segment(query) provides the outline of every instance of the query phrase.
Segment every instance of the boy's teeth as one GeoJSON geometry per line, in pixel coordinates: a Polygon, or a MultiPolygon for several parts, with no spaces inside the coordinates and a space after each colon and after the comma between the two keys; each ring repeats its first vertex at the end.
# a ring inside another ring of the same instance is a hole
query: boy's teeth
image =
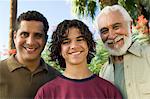
{"type": "Polygon", "coordinates": [[[79,54],[80,54],[80,52],[75,52],[71,54],[76,54],[74,55],[79,54]]]}

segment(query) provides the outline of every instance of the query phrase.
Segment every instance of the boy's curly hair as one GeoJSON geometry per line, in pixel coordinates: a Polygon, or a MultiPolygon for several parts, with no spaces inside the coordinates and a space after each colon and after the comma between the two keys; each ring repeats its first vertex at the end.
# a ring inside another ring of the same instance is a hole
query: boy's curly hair
{"type": "Polygon", "coordinates": [[[88,46],[89,50],[87,58],[87,63],[89,64],[94,56],[94,55],[96,52],[95,46],[96,44],[93,38],[92,32],[89,29],[87,25],[86,25],[82,22],[78,20],[74,19],[75,20],[65,20],[59,24],[58,25],[56,29],[53,33],[52,35],[51,44],[49,49],[51,53],[50,54],[51,60],[59,63],[60,66],[64,68],[66,67],[66,64],[64,59],[61,55],[60,52],[61,54],[61,46],[63,39],[65,33],[66,35],[66,31],[70,32],[68,30],[73,27],[79,29],[79,30],[81,33],[81,34],[86,41],[88,46]]]}

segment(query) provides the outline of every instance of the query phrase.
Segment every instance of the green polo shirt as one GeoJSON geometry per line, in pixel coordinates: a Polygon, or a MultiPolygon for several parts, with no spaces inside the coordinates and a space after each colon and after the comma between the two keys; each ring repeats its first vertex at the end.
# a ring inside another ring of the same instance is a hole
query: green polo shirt
{"type": "Polygon", "coordinates": [[[60,73],[53,68],[49,66],[45,63],[43,59],[41,59],[40,66],[34,72],[30,72],[25,66],[19,63],[15,60],[14,55],[12,55],[7,59],[0,62],[0,99],[33,99],[36,93],[39,88],[40,87],[47,82],[53,79],[58,75],[60,73]]]}

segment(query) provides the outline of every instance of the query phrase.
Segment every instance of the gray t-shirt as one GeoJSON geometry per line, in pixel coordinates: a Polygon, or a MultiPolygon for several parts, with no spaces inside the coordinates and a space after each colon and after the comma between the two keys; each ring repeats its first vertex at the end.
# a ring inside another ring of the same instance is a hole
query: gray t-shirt
{"type": "Polygon", "coordinates": [[[124,68],[123,63],[119,63],[121,64],[117,64],[113,65],[115,66],[114,75],[115,73],[114,78],[114,82],[116,86],[120,91],[123,97],[123,99],[127,99],[127,94],[125,84],[124,70],[124,68]]]}

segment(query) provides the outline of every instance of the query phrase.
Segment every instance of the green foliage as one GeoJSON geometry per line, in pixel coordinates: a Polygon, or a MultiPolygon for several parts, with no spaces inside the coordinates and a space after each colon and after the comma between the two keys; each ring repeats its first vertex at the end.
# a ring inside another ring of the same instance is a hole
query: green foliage
{"type": "Polygon", "coordinates": [[[93,0],[89,0],[87,7],[87,17],[89,14],[92,18],[93,19],[94,19],[96,8],[97,10],[96,2],[93,0]]]}
{"type": "Polygon", "coordinates": [[[89,64],[89,68],[93,73],[98,74],[99,74],[100,69],[103,64],[108,60],[108,53],[104,46],[102,41],[100,40],[95,41],[97,42],[96,49],[96,54],[94,58],[93,58],[91,63],[89,64]]]}
{"type": "Polygon", "coordinates": [[[132,31],[132,41],[136,41],[140,43],[141,44],[150,44],[150,36],[147,34],[141,33],[135,28],[133,28],[132,31]]]}
{"type": "Polygon", "coordinates": [[[81,17],[88,16],[89,16],[93,19],[94,19],[95,13],[97,9],[96,0],[72,0],[73,6],[72,4],[73,8],[73,12],[77,14],[79,18],[81,15],[81,17]]]}
{"type": "Polygon", "coordinates": [[[42,53],[42,57],[45,61],[47,63],[51,66],[55,68],[57,70],[61,72],[63,72],[63,68],[60,67],[58,63],[51,61],[51,60],[50,56],[49,58],[50,52],[48,49],[48,48],[50,44],[50,42],[48,42],[46,46],[46,47],[42,53]]]}
{"type": "MultiPolygon", "coordinates": [[[[106,2],[104,3],[103,4],[101,0],[72,0],[73,12],[79,16],[77,17],[86,17],[84,16],[89,17],[91,17],[93,19],[95,18],[95,14],[98,8],[102,8],[101,9],[105,6],[112,4],[113,4],[114,0],[109,0],[110,3],[108,3],[108,0],[103,0],[103,2],[106,2]]],[[[133,19],[137,19],[138,16],[142,14],[143,14],[148,20],[150,15],[148,14],[150,11],[150,5],[149,0],[118,0],[118,4],[122,5],[129,13],[133,19]]]]}
{"type": "Polygon", "coordinates": [[[128,12],[133,19],[137,19],[139,13],[138,2],[137,0],[118,0],[118,4],[122,5],[128,12]]]}

